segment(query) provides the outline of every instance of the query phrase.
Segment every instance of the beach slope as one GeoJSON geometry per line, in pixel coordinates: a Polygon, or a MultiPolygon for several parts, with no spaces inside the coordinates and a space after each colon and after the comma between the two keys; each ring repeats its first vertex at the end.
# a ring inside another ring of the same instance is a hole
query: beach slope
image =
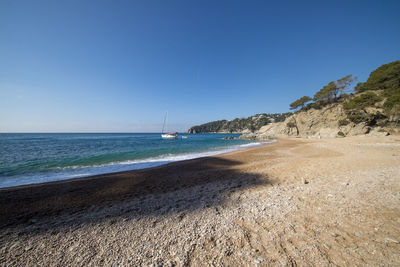
{"type": "Polygon", "coordinates": [[[307,139],[281,139],[275,144],[238,151],[218,156],[179,162],[146,170],[124,172],[66,181],[4,189],[0,189],[0,265],[6,265],[121,266],[143,265],[184,266],[222,265],[227,266],[255,266],[288,265],[292,266],[361,265],[366,266],[400,265],[400,138],[389,136],[377,138],[307,139]]]}

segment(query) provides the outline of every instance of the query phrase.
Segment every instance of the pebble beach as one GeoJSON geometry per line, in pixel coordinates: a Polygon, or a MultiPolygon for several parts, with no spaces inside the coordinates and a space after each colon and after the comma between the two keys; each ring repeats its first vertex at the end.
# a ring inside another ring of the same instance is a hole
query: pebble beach
{"type": "Polygon", "coordinates": [[[86,178],[0,189],[0,265],[5,266],[236,266],[398,266],[400,262],[400,137],[388,136],[379,138],[357,137],[330,139],[280,139],[275,143],[216,156],[177,162],[149,169],[100,175],[86,178]]]}

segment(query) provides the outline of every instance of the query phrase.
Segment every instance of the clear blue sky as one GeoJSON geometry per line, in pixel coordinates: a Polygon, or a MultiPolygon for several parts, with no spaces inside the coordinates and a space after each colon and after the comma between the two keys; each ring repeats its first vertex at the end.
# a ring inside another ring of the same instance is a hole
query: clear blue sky
{"type": "Polygon", "coordinates": [[[371,71],[383,64],[400,59],[400,1],[217,1],[163,0],[123,1],[99,0],[37,1],[1,0],[0,5],[0,132],[160,132],[165,109],[169,109],[170,130],[185,130],[190,126],[214,120],[248,116],[258,113],[287,112],[289,103],[304,95],[311,96],[325,84],[349,74],[357,75],[364,82],[371,71]]]}

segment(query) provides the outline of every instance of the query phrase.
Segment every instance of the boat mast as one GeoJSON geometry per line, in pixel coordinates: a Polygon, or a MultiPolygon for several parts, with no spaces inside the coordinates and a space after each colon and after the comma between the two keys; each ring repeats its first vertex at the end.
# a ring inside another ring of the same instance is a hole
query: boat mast
{"type": "Polygon", "coordinates": [[[166,123],[165,128],[167,134],[168,132],[168,109],[166,112],[166,123]]]}
{"type": "Polygon", "coordinates": [[[167,124],[168,111],[167,109],[166,114],[164,120],[163,128],[162,129],[162,133],[164,133],[164,129],[165,129],[167,133],[167,126],[166,128],[167,124]]]}

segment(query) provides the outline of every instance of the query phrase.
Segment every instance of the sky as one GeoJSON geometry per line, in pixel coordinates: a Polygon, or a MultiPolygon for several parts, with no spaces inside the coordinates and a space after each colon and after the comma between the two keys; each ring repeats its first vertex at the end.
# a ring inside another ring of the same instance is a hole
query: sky
{"type": "Polygon", "coordinates": [[[366,81],[369,73],[381,65],[400,59],[400,1],[379,0],[375,1],[246,1],[142,0],[99,0],[37,1],[1,0],[0,5],[0,132],[161,132],[164,115],[169,110],[169,130],[184,131],[191,126],[215,120],[249,116],[259,113],[289,112],[289,104],[304,95],[312,96],[323,86],[348,74],[356,75],[359,81],[366,81]]]}

